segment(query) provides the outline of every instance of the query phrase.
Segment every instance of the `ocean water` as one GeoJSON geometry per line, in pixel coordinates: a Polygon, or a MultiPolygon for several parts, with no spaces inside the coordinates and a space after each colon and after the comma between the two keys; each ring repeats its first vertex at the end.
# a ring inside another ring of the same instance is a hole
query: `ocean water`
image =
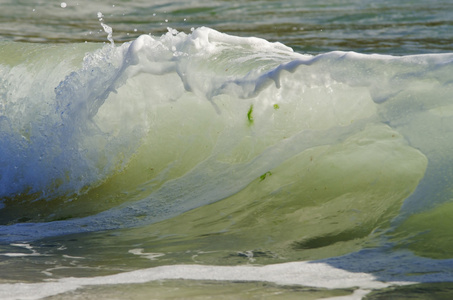
{"type": "Polygon", "coordinates": [[[0,299],[405,299],[450,298],[453,294],[453,237],[452,233],[453,195],[453,5],[451,1],[132,1],[3,1],[0,5],[0,299]]]}

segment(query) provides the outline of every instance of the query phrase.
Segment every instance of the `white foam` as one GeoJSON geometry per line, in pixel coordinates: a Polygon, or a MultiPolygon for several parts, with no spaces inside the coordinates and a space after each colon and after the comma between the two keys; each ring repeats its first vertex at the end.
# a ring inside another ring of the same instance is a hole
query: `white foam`
{"type": "Polygon", "coordinates": [[[357,288],[356,292],[347,299],[359,299],[371,289],[379,289],[394,285],[404,285],[413,284],[413,282],[380,282],[373,275],[359,272],[350,272],[332,267],[325,263],[303,262],[291,262],[280,264],[261,266],[220,266],[198,265],[185,265],[163,266],[139,270],[112,275],[87,278],[65,278],[50,282],[32,283],[0,284],[0,298],[5,300],[24,299],[38,299],[55,295],[91,285],[110,285],[143,283],[161,280],[181,279],[192,280],[237,281],[252,281],[269,282],[281,285],[298,285],[329,289],[346,288],[357,288]]]}
{"type": "Polygon", "coordinates": [[[14,243],[9,245],[16,247],[23,248],[29,251],[30,251],[30,253],[16,252],[0,253],[0,256],[13,257],[18,257],[37,256],[49,256],[47,255],[38,253],[30,244],[14,243]]]}
{"type": "Polygon", "coordinates": [[[152,260],[157,260],[157,258],[166,255],[163,253],[150,253],[144,252],[144,249],[142,248],[138,248],[136,249],[132,249],[128,251],[129,253],[140,256],[147,259],[152,260]]]}

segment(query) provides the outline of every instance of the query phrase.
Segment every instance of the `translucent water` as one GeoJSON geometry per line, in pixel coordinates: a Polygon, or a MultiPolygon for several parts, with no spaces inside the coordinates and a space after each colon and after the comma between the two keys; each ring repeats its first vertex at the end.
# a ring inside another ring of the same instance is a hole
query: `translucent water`
{"type": "Polygon", "coordinates": [[[180,297],[217,298],[219,291],[229,291],[224,297],[234,299],[241,293],[257,298],[283,295],[287,298],[312,297],[378,298],[401,293],[422,294],[451,281],[453,239],[449,236],[453,169],[451,157],[452,91],[451,15],[448,2],[392,2],[316,1],[180,2],[86,3],[82,1],[19,3],[1,3],[0,58],[0,261],[2,265],[0,291],[1,299],[95,297],[112,298],[111,284],[121,299],[180,297]]]}

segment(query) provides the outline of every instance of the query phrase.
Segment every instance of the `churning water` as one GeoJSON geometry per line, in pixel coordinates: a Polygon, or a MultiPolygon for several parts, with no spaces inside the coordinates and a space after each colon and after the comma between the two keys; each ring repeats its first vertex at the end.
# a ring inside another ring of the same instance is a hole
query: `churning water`
{"type": "Polygon", "coordinates": [[[453,161],[453,4],[448,1],[240,1],[99,1],[35,1],[3,1],[0,6],[0,297],[4,299],[68,299],[77,298],[116,299],[211,298],[312,298],[339,297],[376,299],[409,295],[423,299],[427,295],[453,295],[449,282],[453,281],[453,239],[451,233],[453,161]]]}

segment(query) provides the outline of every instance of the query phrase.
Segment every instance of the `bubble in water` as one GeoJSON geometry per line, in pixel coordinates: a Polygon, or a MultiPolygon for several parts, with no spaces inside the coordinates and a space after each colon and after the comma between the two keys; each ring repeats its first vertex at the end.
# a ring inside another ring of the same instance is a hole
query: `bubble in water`
{"type": "Polygon", "coordinates": [[[61,8],[66,8],[67,7],[67,3],[63,2],[60,4],[61,8]]]}

